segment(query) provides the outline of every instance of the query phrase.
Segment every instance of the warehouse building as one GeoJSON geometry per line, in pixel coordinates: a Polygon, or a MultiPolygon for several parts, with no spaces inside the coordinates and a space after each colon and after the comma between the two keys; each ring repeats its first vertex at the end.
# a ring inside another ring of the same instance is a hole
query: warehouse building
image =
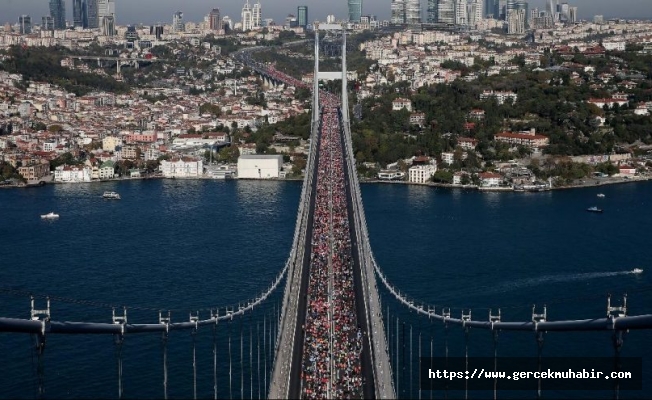
{"type": "Polygon", "coordinates": [[[283,162],[283,155],[243,155],[238,158],[237,170],[238,178],[249,179],[275,179],[279,178],[283,162]]]}

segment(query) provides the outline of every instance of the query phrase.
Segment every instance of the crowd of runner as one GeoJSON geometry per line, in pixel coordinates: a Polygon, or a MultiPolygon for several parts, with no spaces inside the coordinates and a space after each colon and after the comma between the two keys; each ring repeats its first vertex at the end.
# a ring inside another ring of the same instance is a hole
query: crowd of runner
{"type": "Polygon", "coordinates": [[[303,348],[302,398],[362,398],[361,354],[362,348],[362,332],[357,324],[351,244],[340,123],[338,112],[339,101],[335,96],[328,94],[320,96],[323,109],[321,120],[321,133],[319,145],[315,202],[307,296],[307,312],[304,327],[305,340],[303,348]]]}

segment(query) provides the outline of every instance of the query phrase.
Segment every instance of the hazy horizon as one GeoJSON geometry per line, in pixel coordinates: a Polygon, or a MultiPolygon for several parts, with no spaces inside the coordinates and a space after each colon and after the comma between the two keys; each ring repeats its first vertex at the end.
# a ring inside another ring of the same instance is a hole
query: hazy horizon
{"type": "MultiPolygon", "coordinates": [[[[245,0],[214,1],[204,0],[139,0],[135,1],[116,0],[116,21],[119,25],[171,23],[173,12],[182,11],[186,21],[201,22],[212,8],[219,8],[223,16],[229,16],[236,22],[240,21],[240,12],[245,0]]],[[[260,0],[264,18],[272,18],[278,23],[282,23],[288,14],[296,15],[298,5],[307,5],[309,10],[309,21],[324,20],[328,14],[333,14],[339,19],[347,18],[347,0],[340,0],[336,3],[329,3],[317,0],[260,0]]],[[[650,0],[620,0],[616,2],[612,0],[569,0],[569,4],[577,6],[580,19],[590,19],[599,13],[607,18],[626,18],[649,19],[652,15],[650,0]]],[[[19,16],[25,14],[30,15],[35,23],[39,23],[42,16],[49,15],[49,0],[0,0],[0,24],[16,24],[19,16]]],[[[363,15],[374,14],[381,20],[389,19],[391,0],[363,0],[363,15]]],[[[72,22],[72,0],[66,0],[66,19],[72,22]]],[[[545,0],[531,0],[529,8],[538,7],[545,10],[545,0]]],[[[425,19],[426,0],[420,0],[423,10],[422,15],[425,19]]],[[[250,0],[251,4],[257,0],[250,0]]]]}

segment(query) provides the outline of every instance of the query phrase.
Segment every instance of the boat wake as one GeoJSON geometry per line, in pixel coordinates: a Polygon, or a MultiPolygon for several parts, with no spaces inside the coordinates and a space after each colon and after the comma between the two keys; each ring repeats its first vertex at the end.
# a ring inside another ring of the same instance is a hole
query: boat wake
{"type": "Polygon", "coordinates": [[[643,269],[636,268],[632,270],[607,272],[582,273],[572,274],[564,274],[544,276],[535,278],[531,278],[516,280],[497,285],[497,286],[489,291],[489,293],[498,293],[547,284],[572,282],[577,281],[581,281],[634,274],[639,274],[643,272],[643,269]]]}

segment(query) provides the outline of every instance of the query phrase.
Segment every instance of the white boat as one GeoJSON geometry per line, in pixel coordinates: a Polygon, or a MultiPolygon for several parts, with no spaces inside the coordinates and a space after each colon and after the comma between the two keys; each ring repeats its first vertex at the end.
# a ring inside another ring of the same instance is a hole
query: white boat
{"type": "Polygon", "coordinates": [[[106,191],[108,192],[104,192],[102,197],[106,199],[111,199],[120,200],[121,198],[119,194],[115,192],[110,192],[106,191]]]}
{"type": "Polygon", "coordinates": [[[597,193],[597,197],[602,198],[606,197],[605,196],[603,193],[599,193],[598,195],[597,193]]]}
{"type": "Polygon", "coordinates": [[[643,269],[638,268],[634,268],[632,271],[633,274],[639,274],[643,273],[643,269]]]}
{"type": "Polygon", "coordinates": [[[55,212],[50,212],[50,213],[43,215],[41,215],[41,218],[44,219],[55,219],[59,218],[59,215],[54,213],[55,212]]]}

